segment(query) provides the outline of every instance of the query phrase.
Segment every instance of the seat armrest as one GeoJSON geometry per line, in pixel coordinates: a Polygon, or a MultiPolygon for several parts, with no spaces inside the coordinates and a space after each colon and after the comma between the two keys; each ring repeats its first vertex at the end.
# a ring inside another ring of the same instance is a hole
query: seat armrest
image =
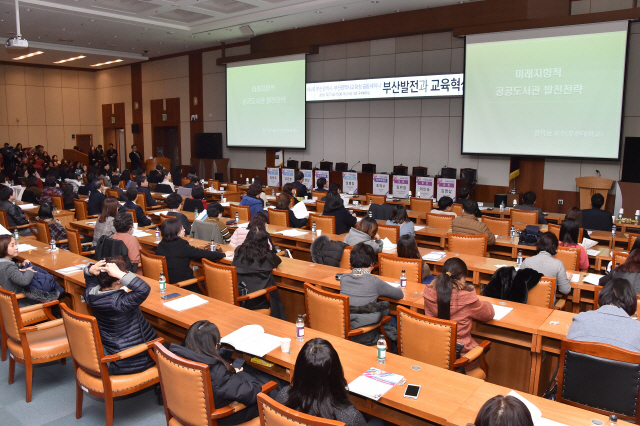
{"type": "Polygon", "coordinates": [[[226,417],[236,412],[234,407],[228,406],[224,406],[226,407],[219,408],[213,411],[210,416],[214,420],[226,417]]]}
{"type": "Polygon", "coordinates": [[[558,310],[563,310],[566,304],[567,299],[557,299],[553,309],[558,310]]]}
{"type": "Polygon", "coordinates": [[[200,281],[196,278],[192,278],[194,279],[191,279],[179,282],[171,285],[176,286],[182,288],[191,285],[196,284],[200,281]]]}
{"type": "Polygon", "coordinates": [[[274,381],[270,381],[268,382],[262,386],[262,393],[268,393],[277,388],[278,384],[274,381]]]}
{"type": "MultiPolygon", "coordinates": [[[[18,299],[18,300],[26,298],[26,295],[22,293],[16,293],[16,299],[18,299]]],[[[21,312],[22,310],[23,309],[25,308],[21,308],[21,312]]]]}
{"type": "Polygon", "coordinates": [[[238,301],[244,301],[257,298],[258,297],[262,296],[277,289],[277,287],[276,286],[272,286],[267,288],[259,290],[237,298],[238,301]]]}
{"type": "Polygon", "coordinates": [[[104,363],[112,362],[132,357],[150,349],[156,341],[162,343],[164,339],[159,338],[148,342],[140,344],[111,355],[106,356],[101,359],[101,362],[104,363]]]}
{"type": "Polygon", "coordinates": [[[44,330],[56,327],[64,324],[62,319],[57,319],[55,320],[49,321],[20,329],[21,334],[22,333],[26,333],[44,330]]]}
{"type": "Polygon", "coordinates": [[[98,215],[87,215],[87,218],[97,218],[100,216],[98,215]]]}
{"type": "MultiPolygon", "coordinates": [[[[21,313],[26,313],[51,307],[52,306],[59,304],[58,300],[48,302],[39,304],[30,305],[19,309],[21,313]]],[[[27,296],[22,295],[24,296],[19,298],[22,298],[27,296]]]]}
{"type": "Polygon", "coordinates": [[[469,360],[469,362],[475,361],[477,359],[482,355],[487,352],[488,352],[491,342],[489,341],[484,341],[464,355],[462,355],[462,358],[465,358],[469,360]]]}
{"type": "Polygon", "coordinates": [[[381,325],[385,324],[390,321],[391,321],[391,316],[385,316],[381,319],[380,324],[381,325]]]}
{"type": "Polygon", "coordinates": [[[63,239],[62,240],[58,240],[57,239],[56,244],[63,244],[68,243],[68,239],[63,239]]]}

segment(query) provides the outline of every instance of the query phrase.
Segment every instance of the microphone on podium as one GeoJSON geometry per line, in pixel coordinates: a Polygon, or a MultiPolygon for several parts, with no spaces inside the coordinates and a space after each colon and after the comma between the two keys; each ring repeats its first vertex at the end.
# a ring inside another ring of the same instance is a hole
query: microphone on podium
{"type": "Polygon", "coordinates": [[[354,172],[356,171],[352,169],[357,165],[361,163],[361,161],[358,161],[358,162],[354,164],[350,169],[349,167],[349,172],[354,172]]]}

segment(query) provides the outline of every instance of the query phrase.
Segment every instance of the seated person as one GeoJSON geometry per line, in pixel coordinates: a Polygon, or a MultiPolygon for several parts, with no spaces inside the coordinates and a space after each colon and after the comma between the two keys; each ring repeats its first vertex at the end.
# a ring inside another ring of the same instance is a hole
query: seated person
{"type": "Polygon", "coordinates": [[[295,203],[299,202],[294,194],[295,185],[292,183],[288,183],[284,185],[283,184],[282,191],[283,193],[287,193],[288,194],[294,199],[295,203]]]}
{"type": "Polygon", "coordinates": [[[289,408],[309,415],[342,422],[347,426],[366,426],[367,422],[362,414],[358,411],[350,400],[347,388],[347,382],[338,354],[329,341],[319,338],[308,340],[299,352],[295,364],[295,372],[290,386],[283,388],[277,397],[277,401],[289,408]]]}
{"type": "Polygon", "coordinates": [[[123,189],[119,187],[119,184],[121,180],[120,176],[114,174],[111,178],[111,181],[112,185],[111,189],[116,190],[118,191],[119,195],[118,199],[120,200],[118,201],[126,201],[126,196],[123,189]]]}
{"type": "MultiPolygon", "coordinates": [[[[455,321],[457,325],[457,344],[462,346],[461,355],[463,356],[478,345],[471,335],[472,324],[474,320],[482,322],[490,321],[495,315],[493,305],[487,301],[480,301],[473,285],[466,284],[467,274],[467,265],[459,258],[451,258],[444,262],[442,273],[430,284],[425,286],[423,293],[425,315],[441,319],[455,321]]],[[[466,372],[479,367],[478,359],[465,367],[466,372]]]]}
{"type": "Polygon", "coordinates": [[[166,216],[170,216],[178,218],[185,230],[185,234],[189,235],[191,231],[191,224],[188,218],[182,213],[180,213],[182,206],[182,196],[176,193],[171,193],[166,199],[166,205],[169,210],[166,216]]]}
{"type": "Polygon", "coordinates": [[[74,193],[74,189],[73,185],[67,184],[63,189],[62,198],[63,196],[63,206],[65,210],[71,210],[75,209],[74,199],[79,199],[79,197],[75,191],[74,193]]]}
{"type": "Polygon", "coordinates": [[[138,192],[136,188],[132,186],[125,193],[127,200],[124,205],[121,206],[119,210],[120,212],[130,210],[135,210],[136,216],[136,220],[139,226],[148,226],[152,224],[150,217],[146,215],[142,208],[135,203],[137,198],[138,192]]]}
{"type": "Polygon", "coordinates": [[[32,175],[33,176],[29,176],[26,180],[26,187],[25,191],[29,191],[32,192],[35,197],[35,198],[40,199],[42,191],[37,185],[38,183],[38,179],[37,177],[32,175]]]}
{"type": "MultiPolygon", "coordinates": [[[[213,202],[208,205],[207,208],[208,221],[210,221],[217,224],[220,230],[222,237],[228,245],[231,238],[231,234],[229,230],[226,225],[226,222],[223,218],[224,208],[221,204],[217,202],[213,202]]],[[[239,228],[235,231],[238,232],[239,228]]]]}
{"type": "MultiPolygon", "coordinates": [[[[462,204],[463,200],[467,199],[471,199],[470,198],[471,189],[467,186],[462,186],[459,191],[457,200],[456,201],[461,204],[462,204]]],[[[479,208],[474,215],[479,218],[483,215],[482,214],[479,208]]]]}
{"type": "Polygon", "coordinates": [[[191,179],[195,177],[197,178],[197,168],[194,166],[190,166],[189,168],[189,172],[186,176],[186,178],[191,179]]]}
{"type": "Polygon", "coordinates": [[[580,313],[574,317],[567,335],[567,339],[579,341],[600,343],[612,345],[629,351],[640,352],[640,322],[634,316],[637,310],[637,299],[636,292],[627,279],[616,278],[606,282],[599,293],[598,299],[599,309],[580,313]]]}
{"type": "Polygon", "coordinates": [[[580,228],[578,222],[572,219],[565,219],[561,224],[560,230],[559,245],[563,247],[578,248],[579,250],[579,270],[587,270],[589,267],[589,263],[588,256],[585,249],[578,244],[580,228]]]}
{"type": "MultiPolygon", "coordinates": [[[[137,189],[138,193],[145,193],[145,198],[146,204],[148,208],[156,206],[156,203],[153,197],[149,188],[149,182],[145,176],[138,176],[136,179],[137,185],[137,189]]],[[[129,187],[127,185],[127,190],[129,187]]]]}
{"type": "Polygon", "coordinates": [[[51,195],[63,195],[61,190],[56,182],[56,177],[52,174],[48,174],[45,179],[44,186],[40,195],[41,201],[51,202],[51,195]]]}
{"type": "Polygon", "coordinates": [[[241,206],[250,206],[250,216],[253,217],[257,213],[263,211],[264,207],[264,201],[260,198],[260,194],[264,192],[261,185],[255,183],[250,185],[245,195],[243,195],[239,204],[241,206]]]}
{"type": "Polygon", "coordinates": [[[326,188],[326,182],[327,184],[326,178],[319,178],[316,182],[317,187],[315,190],[315,191],[324,192],[328,192],[326,188]]]}
{"type": "Polygon", "coordinates": [[[438,201],[438,209],[433,209],[430,211],[431,213],[451,215],[457,218],[457,214],[453,210],[453,198],[446,196],[442,196],[438,201]]]}
{"type": "Polygon", "coordinates": [[[613,221],[612,214],[609,212],[601,209],[605,201],[602,194],[596,193],[591,198],[591,209],[586,209],[582,210],[582,224],[583,228],[591,230],[599,230],[611,232],[613,225],[613,221]]]}
{"type": "MultiPolygon", "coordinates": [[[[243,244],[235,249],[232,266],[236,267],[237,281],[240,286],[243,282],[246,291],[250,293],[276,285],[272,272],[283,260],[270,249],[269,235],[266,230],[260,230],[254,227],[249,232],[243,244]]],[[[243,307],[252,310],[271,309],[271,316],[285,320],[286,318],[283,305],[277,290],[269,293],[269,300],[265,295],[244,302],[243,307]]]]}
{"type": "Polygon", "coordinates": [[[195,186],[191,191],[191,198],[186,198],[184,202],[183,209],[185,211],[191,212],[195,212],[196,208],[200,213],[207,208],[207,201],[206,203],[204,188],[201,186],[195,186]]]}
{"type": "MultiPolygon", "coordinates": [[[[248,363],[238,370],[231,365],[233,351],[220,347],[220,331],[216,325],[206,320],[201,320],[192,324],[187,331],[183,345],[172,343],[168,349],[182,358],[208,365],[212,386],[214,403],[216,408],[223,408],[232,403],[244,404],[245,408],[218,420],[217,425],[226,426],[236,425],[247,422],[258,417],[257,394],[262,391],[262,386],[272,379],[269,375],[251,367],[248,363]]],[[[280,389],[276,389],[269,395],[274,397],[280,389]]]]}
{"type": "Polygon", "coordinates": [[[614,279],[621,278],[627,280],[637,294],[640,294],[640,238],[637,238],[627,258],[624,263],[612,269],[610,273],[600,278],[599,285],[603,286],[610,281],[614,279]]]}
{"type": "Polygon", "coordinates": [[[510,395],[505,396],[499,395],[488,400],[481,408],[478,413],[474,422],[474,426],[534,426],[530,411],[522,401],[515,397],[510,395]]]}
{"type": "Polygon", "coordinates": [[[523,205],[518,205],[513,208],[523,210],[538,211],[538,224],[548,224],[544,216],[542,209],[535,207],[536,197],[537,199],[536,193],[532,191],[527,191],[523,196],[523,205]]]}
{"type": "Polygon", "coordinates": [[[195,188],[195,187],[200,185],[200,182],[197,176],[194,176],[190,178],[190,182],[185,185],[184,184],[184,188],[195,188]]]}
{"type": "MultiPolygon", "coordinates": [[[[0,286],[4,289],[18,294],[23,293],[26,287],[30,286],[32,280],[36,272],[28,260],[21,263],[16,263],[14,259],[19,253],[16,241],[13,236],[4,234],[0,236],[0,286]]],[[[35,304],[41,302],[26,298],[18,299],[18,307],[22,307],[35,304]]]]}
{"type": "Polygon", "coordinates": [[[560,293],[565,295],[571,293],[571,285],[570,280],[572,276],[571,272],[566,271],[562,261],[553,257],[557,253],[558,241],[557,237],[552,232],[544,232],[536,244],[537,255],[524,259],[521,265],[520,269],[531,268],[548,277],[556,277],[556,281],[557,289],[560,293]]]}
{"type": "MultiPolygon", "coordinates": [[[[15,227],[30,224],[21,208],[14,204],[15,197],[14,195],[14,191],[11,187],[3,186],[0,189],[0,209],[5,210],[8,222],[8,231],[13,232],[15,227]]],[[[32,235],[31,230],[27,227],[18,230],[20,236],[25,236],[32,235]]]]}
{"type": "Polygon", "coordinates": [[[408,235],[415,236],[414,224],[409,218],[407,210],[403,205],[394,205],[392,215],[390,219],[386,221],[386,225],[392,225],[400,227],[400,236],[404,235],[408,235]]]}
{"type": "Polygon", "coordinates": [[[295,173],[295,180],[293,184],[294,184],[296,191],[296,197],[301,197],[306,198],[308,194],[308,190],[306,186],[303,184],[304,178],[304,173],[301,171],[299,171],[295,173]]]}
{"type": "Polygon", "coordinates": [[[161,226],[162,239],[158,245],[155,253],[166,258],[168,272],[167,281],[169,284],[173,284],[194,278],[193,271],[190,265],[191,261],[199,261],[206,259],[213,261],[223,259],[226,255],[231,256],[232,252],[223,253],[220,246],[218,244],[215,251],[200,249],[193,246],[185,239],[185,231],[179,219],[173,218],[165,221],[161,226]]]}
{"type": "Polygon", "coordinates": [[[172,181],[172,176],[170,171],[165,169],[164,169],[162,173],[163,179],[159,184],[166,185],[170,187],[172,192],[176,192],[175,191],[174,183],[172,181]]]}
{"type": "MultiPolygon", "coordinates": [[[[341,192],[339,184],[335,183],[331,183],[329,187],[329,193],[333,193],[340,194],[341,192]]],[[[320,201],[326,201],[327,196],[325,196],[321,198],[320,201]]]]}
{"type": "Polygon", "coordinates": [[[344,242],[350,246],[354,246],[360,243],[364,243],[372,247],[375,253],[380,253],[382,250],[383,242],[378,233],[378,225],[376,220],[370,217],[364,217],[361,221],[356,223],[355,227],[350,229],[348,234],[344,237],[344,242]]]}
{"type": "Polygon", "coordinates": [[[309,218],[298,219],[290,208],[292,197],[288,194],[283,192],[279,196],[276,205],[276,209],[286,211],[288,211],[289,226],[293,228],[302,228],[306,226],[309,218]]]}
{"type": "Polygon", "coordinates": [[[92,245],[95,248],[100,238],[105,234],[109,239],[115,234],[116,230],[113,224],[115,216],[118,213],[119,203],[115,197],[107,197],[103,203],[102,210],[95,224],[92,245]]]}
{"type": "Polygon", "coordinates": [[[335,217],[335,232],[338,236],[347,233],[357,222],[357,217],[346,208],[342,199],[338,193],[333,191],[328,193],[323,199],[325,200],[324,210],[322,214],[324,216],[331,216],[335,217]]]}
{"type": "MultiPolygon", "coordinates": [[[[340,279],[340,294],[349,296],[349,306],[354,307],[361,307],[370,305],[366,312],[351,313],[351,322],[362,320],[362,315],[368,315],[372,313],[380,313],[381,317],[389,314],[388,306],[372,306],[381,297],[387,297],[394,300],[403,299],[404,295],[402,289],[391,286],[376,276],[371,274],[373,267],[377,262],[377,255],[371,246],[364,243],[360,243],[354,246],[350,254],[351,273],[342,275],[340,279]]],[[[378,328],[358,336],[354,336],[351,340],[368,346],[376,345],[379,334],[378,328]]],[[[383,326],[392,340],[397,340],[396,326],[388,323],[383,326]]],[[[358,324],[359,327],[371,324],[358,324]]]]}
{"type": "MultiPolygon", "coordinates": [[[[414,259],[422,259],[417,244],[413,235],[405,234],[398,239],[397,248],[397,256],[401,258],[414,259]]],[[[431,282],[436,277],[431,274],[429,265],[425,262],[423,262],[422,271],[422,283],[427,284],[431,282]]]]}
{"type": "MultiPolygon", "coordinates": [[[[65,228],[58,219],[55,219],[54,216],[55,207],[51,203],[43,202],[40,206],[36,220],[42,220],[46,222],[48,226],[51,238],[57,241],[67,239],[67,234],[65,228]]],[[[68,247],[65,243],[58,247],[60,248],[67,249],[68,247]]]]}
{"type": "Polygon", "coordinates": [[[130,234],[133,228],[133,217],[127,212],[120,212],[115,217],[113,221],[113,225],[115,229],[115,233],[112,238],[115,240],[119,240],[124,243],[128,250],[128,256],[131,262],[131,263],[138,264],[141,262],[140,255],[141,246],[137,238],[130,234]]]}
{"type": "MultiPolygon", "coordinates": [[[[158,338],[156,332],[144,317],[139,307],[147,298],[150,293],[150,286],[140,277],[131,272],[126,272],[123,258],[107,258],[95,263],[89,263],[84,271],[86,284],[85,299],[98,323],[105,355],[111,355],[158,338]]],[[[110,375],[139,373],[146,370],[156,364],[145,350],[137,355],[107,364],[110,375]]]]}
{"type": "MultiPolygon", "coordinates": [[[[266,225],[268,222],[268,218],[266,214],[262,212],[255,214],[251,220],[246,228],[237,228],[231,237],[229,244],[232,247],[237,247],[243,244],[249,232],[253,229],[264,230],[266,231],[266,225]]],[[[273,250],[273,245],[270,238],[269,240],[271,249],[273,250]]]]}
{"type": "Polygon", "coordinates": [[[161,164],[157,164],[155,168],[155,169],[150,172],[149,171],[148,179],[150,183],[157,184],[161,182],[163,178],[162,173],[165,167],[161,164]]]}
{"type": "Polygon", "coordinates": [[[93,180],[93,185],[96,191],[92,191],[89,196],[87,210],[88,215],[98,215],[102,210],[102,205],[106,197],[104,194],[105,188],[103,184],[101,179],[97,178],[93,180]]]}
{"type": "Polygon", "coordinates": [[[495,244],[495,236],[489,229],[485,223],[478,220],[475,214],[478,208],[477,201],[466,199],[462,201],[463,211],[462,215],[453,219],[452,224],[452,232],[456,233],[478,235],[484,234],[488,236],[487,244],[491,245],[495,244]]]}

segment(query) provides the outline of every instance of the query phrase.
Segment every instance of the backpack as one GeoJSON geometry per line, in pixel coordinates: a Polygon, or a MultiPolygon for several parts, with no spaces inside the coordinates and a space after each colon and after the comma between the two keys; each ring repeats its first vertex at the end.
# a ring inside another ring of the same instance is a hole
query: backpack
{"type": "Polygon", "coordinates": [[[527,225],[525,229],[520,233],[519,244],[524,245],[535,246],[538,240],[542,235],[539,226],[533,225],[527,225]]]}

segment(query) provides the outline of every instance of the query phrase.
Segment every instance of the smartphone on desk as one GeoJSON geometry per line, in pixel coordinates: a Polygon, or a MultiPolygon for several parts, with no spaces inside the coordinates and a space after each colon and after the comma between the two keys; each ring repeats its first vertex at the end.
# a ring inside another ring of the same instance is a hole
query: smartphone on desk
{"type": "Polygon", "coordinates": [[[404,397],[407,398],[417,399],[421,388],[421,386],[419,385],[408,384],[405,390],[404,397]]]}
{"type": "Polygon", "coordinates": [[[171,293],[173,294],[163,295],[162,294],[161,299],[166,301],[167,300],[180,296],[180,294],[178,293],[171,293]]]}

